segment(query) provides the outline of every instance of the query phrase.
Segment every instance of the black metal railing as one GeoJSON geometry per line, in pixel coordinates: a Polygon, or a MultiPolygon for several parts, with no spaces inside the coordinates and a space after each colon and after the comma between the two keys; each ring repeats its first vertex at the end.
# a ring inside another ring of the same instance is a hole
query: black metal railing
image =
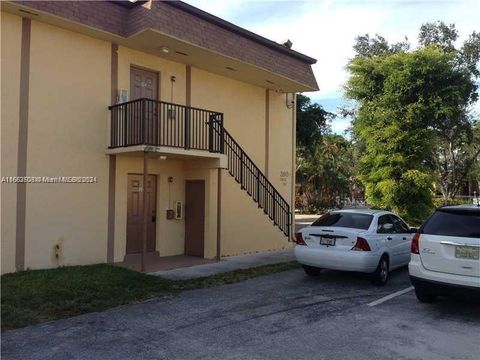
{"type": "Polygon", "coordinates": [[[187,149],[202,150],[218,153],[223,153],[223,117],[222,113],[150,99],[143,98],[110,106],[111,115],[110,132],[110,148],[115,148],[141,145],[164,146],[187,149]]]}
{"type": "MultiPolygon", "coordinates": [[[[235,179],[240,184],[242,189],[246,191],[258,205],[259,208],[263,208],[264,213],[267,214],[274,223],[288,238],[290,233],[291,220],[290,207],[288,203],[276,189],[235,140],[224,128],[223,130],[224,148],[228,161],[228,171],[235,179]]],[[[213,130],[217,131],[217,127],[213,130]]]]}

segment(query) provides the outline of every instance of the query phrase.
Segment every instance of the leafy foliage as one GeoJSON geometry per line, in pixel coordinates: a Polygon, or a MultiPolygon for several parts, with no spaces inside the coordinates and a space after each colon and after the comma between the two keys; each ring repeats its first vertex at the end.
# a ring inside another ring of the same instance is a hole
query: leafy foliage
{"type": "Polygon", "coordinates": [[[336,115],[325,110],[321,105],[314,103],[305,95],[297,94],[297,172],[296,176],[298,189],[296,203],[296,208],[309,212],[319,212],[329,208],[341,206],[339,199],[349,197],[353,186],[359,186],[353,171],[354,165],[353,159],[354,147],[350,141],[339,135],[331,134],[330,123],[336,115]]]}
{"type": "Polygon", "coordinates": [[[298,190],[300,196],[297,200],[296,206],[310,212],[316,213],[326,209],[340,206],[339,199],[350,196],[350,189],[353,178],[353,148],[351,143],[342,136],[329,133],[323,135],[321,141],[317,142],[311,153],[300,150],[297,159],[298,168],[297,175],[297,181],[300,186],[298,190]]]}
{"type": "Polygon", "coordinates": [[[318,142],[321,141],[322,136],[330,130],[329,122],[335,117],[335,114],[329,112],[323,109],[323,107],[315,103],[312,104],[310,99],[302,94],[297,94],[297,121],[296,126],[297,142],[297,146],[303,148],[304,151],[309,152],[313,152],[318,142]]]}
{"type": "Polygon", "coordinates": [[[400,42],[390,45],[387,40],[383,37],[377,33],[373,38],[368,34],[364,34],[366,35],[359,36],[355,39],[356,41],[354,47],[353,47],[357,55],[361,57],[368,57],[392,53],[402,52],[409,51],[410,46],[406,37],[404,42],[400,42]]]}
{"type": "Polygon", "coordinates": [[[353,136],[361,151],[359,171],[362,182],[365,186],[367,199],[370,204],[395,211],[413,223],[420,222],[432,209],[433,182],[441,180],[445,196],[452,196],[475,162],[479,154],[470,148],[475,144],[472,130],[473,124],[467,107],[478,100],[475,69],[478,62],[480,50],[477,32],[473,33],[460,50],[453,48],[458,36],[454,26],[440,22],[432,24],[424,24],[420,30],[419,40],[421,47],[407,53],[408,45],[397,44],[393,47],[383,38],[378,36],[372,40],[368,36],[358,37],[355,47],[357,54],[348,65],[350,76],[346,85],[346,94],[348,98],[356,100],[356,108],[350,111],[353,116],[353,136]]]}
{"type": "Polygon", "coordinates": [[[455,51],[455,42],[458,38],[458,32],[456,29],[455,24],[451,24],[447,25],[439,20],[438,22],[434,23],[429,23],[423,24],[420,28],[419,37],[419,43],[423,46],[436,45],[440,46],[445,52],[455,51]]]}

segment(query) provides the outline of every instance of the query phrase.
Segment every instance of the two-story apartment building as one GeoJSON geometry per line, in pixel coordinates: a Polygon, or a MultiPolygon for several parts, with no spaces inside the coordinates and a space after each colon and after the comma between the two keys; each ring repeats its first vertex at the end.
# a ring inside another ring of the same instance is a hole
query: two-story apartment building
{"type": "Polygon", "coordinates": [[[140,256],[166,257],[184,254],[209,259],[218,257],[286,247],[292,235],[295,174],[295,92],[318,90],[311,66],[316,61],[283,45],[266,39],[182,2],[135,1],[75,2],[12,1],[1,3],[1,272],[107,262],[116,263],[140,256]]]}

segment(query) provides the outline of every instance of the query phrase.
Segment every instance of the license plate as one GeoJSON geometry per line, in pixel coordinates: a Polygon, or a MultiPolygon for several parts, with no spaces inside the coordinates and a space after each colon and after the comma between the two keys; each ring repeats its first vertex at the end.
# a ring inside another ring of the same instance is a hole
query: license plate
{"type": "Polygon", "coordinates": [[[463,246],[455,246],[455,256],[456,258],[469,259],[478,260],[479,258],[480,252],[480,248],[475,247],[463,246]]]}
{"type": "Polygon", "coordinates": [[[320,245],[334,246],[335,244],[335,238],[330,238],[320,237],[320,245]]]}

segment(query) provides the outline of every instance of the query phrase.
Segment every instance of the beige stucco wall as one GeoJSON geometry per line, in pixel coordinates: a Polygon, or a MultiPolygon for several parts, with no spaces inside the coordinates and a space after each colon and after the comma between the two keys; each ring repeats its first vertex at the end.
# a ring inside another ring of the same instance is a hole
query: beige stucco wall
{"type": "Polygon", "coordinates": [[[103,154],[106,143],[107,107],[110,102],[110,44],[105,42],[32,20],[31,31],[30,91],[28,130],[27,176],[97,176],[97,184],[27,184],[26,241],[25,267],[34,269],[60,265],[91,264],[106,261],[108,173],[108,157],[103,154]],[[53,254],[53,248],[57,243],[61,246],[60,260],[56,260],[53,254]]]}
{"type": "MultiPolygon", "coordinates": [[[[16,176],[17,170],[18,131],[19,117],[19,97],[21,42],[21,33],[22,21],[21,17],[1,12],[1,19],[1,130],[1,176],[16,176]]],[[[11,272],[15,270],[16,202],[16,184],[1,183],[1,273],[11,272]]]]}
{"type": "MultiPolygon", "coordinates": [[[[269,171],[268,176],[270,181],[287,201],[291,202],[292,190],[292,157],[293,149],[292,145],[293,117],[293,109],[286,108],[286,94],[269,91],[270,117],[269,154],[269,171]]],[[[291,99],[293,95],[289,94],[288,98],[291,99]]]]}
{"type": "MultiPolygon", "coordinates": [[[[266,93],[264,88],[259,87],[210,73],[194,68],[192,72],[192,106],[210,109],[223,112],[225,127],[243,148],[261,170],[265,172],[265,165],[266,93]]],[[[246,192],[240,189],[240,185],[236,183],[227,171],[223,171],[222,180],[222,224],[221,228],[222,250],[222,255],[233,255],[264,250],[277,249],[290,246],[286,238],[263,212],[246,192]]],[[[269,177],[288,202],[291,198],[292,138],[292,110],[285,107],[285,95],[270,91],[269,118],[270,125],[268,169],[269,177]],[[285,171],[289,173],[284,182],[280,178],[280,171],[285,171]]]]}
{"type": "Polygon", "coordinates": [[[192,97],[192,106],[197,107],[204,108],[224,113],[224,125],[227,130],[236,140],[242,146],[247,150],[252,159],[260,169],[264,170],[265,166],[265,89],[256,86],[210,73],[196,68],[192,68],[192,83],[191,87],[192,97]]]}
{"type": "Polygon", "coordinates": [[[222,244],[221,251],[223,256],[235,255],[259,251],[268,250],[279,249],[291,246],[287,239],[263,211],[251,198],[247,193],[240,189],[240,185],[224,170],[222,176],[222,223],[221,232],[222,244]]]}

